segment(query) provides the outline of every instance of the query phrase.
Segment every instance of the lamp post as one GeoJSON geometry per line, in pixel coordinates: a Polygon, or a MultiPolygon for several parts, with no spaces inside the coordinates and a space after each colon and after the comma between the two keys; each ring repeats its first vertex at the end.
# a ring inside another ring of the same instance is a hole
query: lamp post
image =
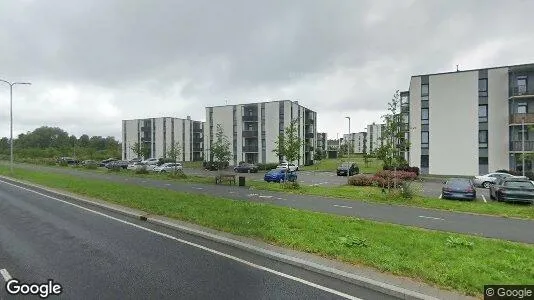
{"type": "Polygon", "coordinates": [[[13,86],[16,85],[31,85],[31,83],[27,82],[11,82],[1,79],[0,80],[0,81],[5,83],[9,85],[10,87],[10,169],[11,175],[13,172],[13,164],[14,160],[13,155],[13,103],[13,86]]]}
{"type": "Polygon", "coordinates": [[[524,116],[521,121],[522,143],[522,151],[521,149],[522,157],[522,176],[525,176],[525,133],[524,116]]]}
{"type": "MultiPolygon", "coordinates": [[[[347,117],[344,118],[348,119],[348,137],[349,137],[351,142],[352,142],[352,138],[350,137],[350,133],[351,129],[350,126],[351,118],[347,116],[347,117]]],[[[347,142],[347,157],[349,157],[350,153],[349,146],[347,142]]]]}

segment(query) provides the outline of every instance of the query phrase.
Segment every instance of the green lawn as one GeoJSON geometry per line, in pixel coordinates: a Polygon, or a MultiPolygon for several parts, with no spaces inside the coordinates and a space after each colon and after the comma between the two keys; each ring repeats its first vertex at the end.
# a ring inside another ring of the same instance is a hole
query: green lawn
{"type": "MultiPolygon", "coordinates": [[[[100,180],[89,180],[67,175],[26,170],[17,168],[13,177],[72,192],[143,210],[149,213],[175,218],[235,234],[254,238],[278,245],[352,263],[370,266],[382,271],[409,277],[442,287],[456,290],[471,295],[480,296],[484,284],[526,284],[531,282],[534,274],[534,247],[530,245],[457,234],[438,232],[382,223],[255,203],[161,189],[127,185],[100,180]]],[[[0,166],[0,174],[9,175],[8,167],[0,166]]]]}
{"type": "Polygon", "coordinates": [[[337,168],[340,165],[344,162],[355,162],[360,169],[360,173],[371,173],[373,174],[382,169],[383,164],[382,161],[375,158],[368,158],[368,164],[366,165],[364,161],[363,155],[358,155],[354,154],[349,157],[351,158],[325,159],[320,161],[315,165],[299,167],[299,170],[314,171],[327,171],[334,172],[337,168]]]}

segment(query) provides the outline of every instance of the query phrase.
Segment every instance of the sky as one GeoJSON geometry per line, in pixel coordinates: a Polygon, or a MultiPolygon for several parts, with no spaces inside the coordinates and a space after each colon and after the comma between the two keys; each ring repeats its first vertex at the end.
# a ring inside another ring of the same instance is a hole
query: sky
{"type": "MultiPolygon", "coordinates": [[[[42,126],[57,126],[77,136],[84,134],[121,137],[121,120],[164,116],[205,120],[205,106],[291,99],[318,113],[318,130],[333,138],[348,131],[346,116],[351,117],[351,132],[363,131],[368,123],[379,122],[395,90],[407,90],[411,75],[452,71],[458,66],[462,70],[534,62],[534,41],[532,37],[534,1],[522,0],[369,0],[270,0],[183,1],[179,0],[84,0],[70,1],[0,0],[0,79],[16,82],[32,82],[31,86],[15,85],[13,91],[14,136],[42,126]]],[[[9,136],[9,85],[0,83],[0,136],[9,136]]]]}

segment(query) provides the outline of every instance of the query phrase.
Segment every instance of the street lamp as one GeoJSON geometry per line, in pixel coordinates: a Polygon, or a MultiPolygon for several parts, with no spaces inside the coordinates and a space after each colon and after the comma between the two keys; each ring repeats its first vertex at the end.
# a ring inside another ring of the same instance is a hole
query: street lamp
{"type": "Polygon", "coordinates": [[[31,85],[31,83],[27,82],[11,82],[1,79],[0,80],[0,81],[5,83],[9,85],[10,87],[10,167],[11,175],[13,172],[13,108],[12,110],[13,104],[13,86],[16,85],[31,85]]]}
{"type": "MultiPolygon", "coordinates": [[[[344,118],[348,119],[348,138],[349,136],[351,143],[352,141],[352,137],[350,137],[351,131],[350,133],[351,129],[350,126],[351,118],[347,116],[347,117],[344,118]]],[[[350,153],[349,146],[347,143],[347,155],[349,158],[350,153]]]]}

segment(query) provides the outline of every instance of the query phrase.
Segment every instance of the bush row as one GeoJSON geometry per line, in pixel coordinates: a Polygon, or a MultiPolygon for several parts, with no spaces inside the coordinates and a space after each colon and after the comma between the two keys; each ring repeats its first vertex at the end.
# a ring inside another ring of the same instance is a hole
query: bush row
{"type": "Polygon", "coordinates": [[[395,182],[399,185],[407,181],[414,181],[417,177],[416,173],[413,172],[399,171],[396,172],[388,170],[384,170],[380,171],[373,175],[365,174],[359,174],[349,177],[348,181],[349,185],[358,186],[373,186],[384,187],[393,186],[395,182]]]}
{"type": "MultiPolygon", "coordinates": [[[[417,167],[404,166],[400,166],[395,169],[398,171],[402,171],[415,173],[417,177],[418,176],[420,175],[420,169],[417,167]]],[[[390,166],[385,166],[384,165],[383,170],[388,170],[393,171],[394,169],[394,167],[390,166]]]]}

